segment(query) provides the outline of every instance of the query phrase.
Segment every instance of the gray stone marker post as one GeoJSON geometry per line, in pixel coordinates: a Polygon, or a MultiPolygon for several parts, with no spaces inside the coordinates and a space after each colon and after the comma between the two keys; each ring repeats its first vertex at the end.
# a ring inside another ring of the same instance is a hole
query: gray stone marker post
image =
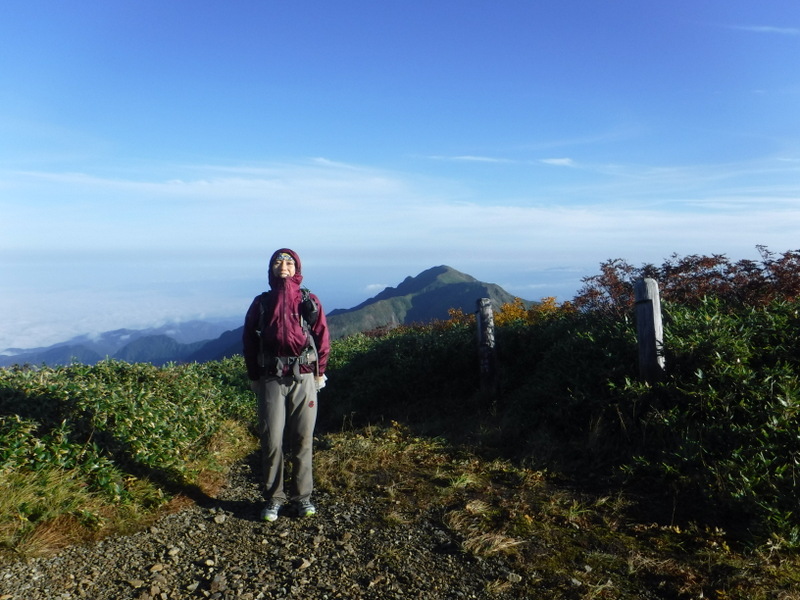
{"type": "Polygon", "coordinates": [[[488,392],[495,392],[497,383],[496,364],[495,331],[492,306],[490,298],[482,298],[477,301],[477,326],[481,389],[488,392]]]}
{"type": "Polygon", "coordinates": [[[660,378],[663,373],[665,365],[663,350],[663,334],[659,290],[657,282],[650,278],[637,280],[634,285],[636,313],[636,321],[639,355],[640,377],[645,381],[651,382],[660,378]]]}

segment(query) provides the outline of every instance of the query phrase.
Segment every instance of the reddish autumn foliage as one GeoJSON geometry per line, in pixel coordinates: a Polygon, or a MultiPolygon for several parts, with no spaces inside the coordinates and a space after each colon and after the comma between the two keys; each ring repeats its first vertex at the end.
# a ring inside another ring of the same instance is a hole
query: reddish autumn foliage
{"type": "Polygon", "coordinates": [[[628,314],[634,303],[634,283],[641,278],[651,278],[657,281],[662,299],[684,305],[693,306],[706,297],[716,297],[731,306],[760,306],[779,298],[790,300],[800,297],[800,250],[792,250],[776,256],[764,246],[757,246],[761,260],[740,260],[732,263],[724,254],[680,256],[674,254],[659,267],[650,264],[634,267],[622,259],[612,259],[600,264],[600,274],[582,279],[583,285],[574,299],[574,304],[579,310],[600,311],[614,315],[628,314]]]}

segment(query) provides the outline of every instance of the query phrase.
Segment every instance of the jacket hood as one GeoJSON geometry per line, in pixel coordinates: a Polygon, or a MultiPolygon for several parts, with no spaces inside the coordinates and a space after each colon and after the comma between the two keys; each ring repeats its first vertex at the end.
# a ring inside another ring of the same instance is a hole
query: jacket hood
{"type": "Polygon", "coordinates": [[[268,279],[270,287],[273,288],[280,286],[283,281],[279,278],[274,276],[272,272],[272,265],[279,254],[286,253],[292,256],[295,262],[296,272],[294,276],[290,280],[299,286],[302,281],[301,261],[297,253],[289,248],[282,248],[275,251],[270,258],[268,268],[268,279]]]}

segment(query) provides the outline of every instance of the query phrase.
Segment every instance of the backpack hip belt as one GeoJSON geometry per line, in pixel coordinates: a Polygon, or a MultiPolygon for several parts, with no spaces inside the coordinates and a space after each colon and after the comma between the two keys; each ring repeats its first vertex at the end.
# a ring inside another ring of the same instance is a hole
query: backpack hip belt
{"type": "Polygon", "coordinates": [[[265,357],[264,362],[261,366],[267,370],[267,374],[282,377],[285,367],[290,366],[293,377],[296,382],[300,382],[300,365],[308,365],[315,364],[317,360],[316,354],[311,348],[307,348],[300,356],[283,356],[265,357]]]}

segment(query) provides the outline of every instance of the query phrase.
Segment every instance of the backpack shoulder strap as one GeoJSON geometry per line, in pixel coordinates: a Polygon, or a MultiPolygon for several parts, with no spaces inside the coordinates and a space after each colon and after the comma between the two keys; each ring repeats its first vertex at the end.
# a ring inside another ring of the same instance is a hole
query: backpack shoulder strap
{"type": "Polygon", "coordinates": [[[259,341],[259,346],[258,363],[262,370],[265,365],[264,346],[262,334],[264,328],[265,322],[266,305],[269,294],[267,290],[261,294],[259,298],[259,306],[260,310],[259,315],[258,328],[257,332],[259,341]]]}
{"type": "Polygon", "coordinates": [[[302,301],[301,302],[300,312],[301,324],[306,334],[309,344],[313,351],[316,358],[314,365],[315,376],[319,378],[319,357],[313,333],[311,331],[311,327],[316,323],[319,313],[319,307],[317,303],[311,296],[311,292],[306,288],[301,288],[302,301]]]}
{"type": "Polygon", "coordinates": [[[260,308],[258,329],[259,333],[263,330],[267,301],[270,291],[261,292],[259,304],[260,308]]]}
{"type": "Polygon", "coordinates": [[[309,327],[315,324],[319,315],[319,306],[316,300],[312,296],[310,291],[306,288],[301,288],[301,308],[300,312],[304,327],[309,327]]]}

